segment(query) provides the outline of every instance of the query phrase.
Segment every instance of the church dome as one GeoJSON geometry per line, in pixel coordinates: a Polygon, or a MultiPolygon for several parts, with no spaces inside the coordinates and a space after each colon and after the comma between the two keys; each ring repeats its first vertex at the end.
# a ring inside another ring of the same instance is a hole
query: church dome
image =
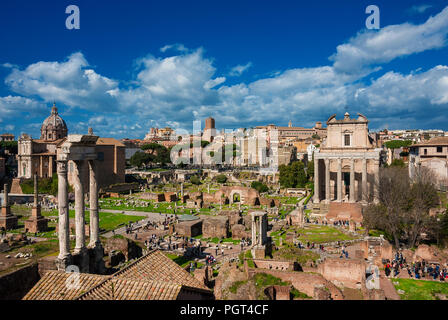
{"type": "Polygon", "coordinates": [[[55,103],[52,108],[51,115],[45,119],[42,125],[41,130],[41,140],[52,141],[57,140],[63,138],[67,136],[67,127],[65,122],[58,114],[58,110],[55,103]]]}

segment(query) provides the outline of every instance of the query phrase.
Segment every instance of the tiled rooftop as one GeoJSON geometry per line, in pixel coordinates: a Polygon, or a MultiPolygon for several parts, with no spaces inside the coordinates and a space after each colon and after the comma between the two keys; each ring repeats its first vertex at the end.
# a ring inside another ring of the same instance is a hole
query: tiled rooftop
{"type": "Polygon", "coordinates": [[[195,288],[205,289],[208,290],[206,286],[193,277],[186,271],[160,251],[154,250],[149,253],[130,265],[114,274],[114,278],[123,278],[141,280],[154,280],[171,282],[195,288]]]}
{"type": "Polygon", "coordinates": [[[182,288],[181,285],[168,282],[154,281],[146,281],[112,278],[79,297],[80,300],[176,300],[182,288]]]}
{"type": "Polygon", "coordinates": [[[79,288],[69,288],[66,283],[70,284],[69,276],[74,274],[64,272],[52,271],[48,271],[25,296],[22,300],[72,300],[96,286],[107,279],[109,277],[98,275],[79,273],[79,288]]]}
{"type": "Polygon", "coordinates": [[[204,285],[160,251],[155,250],[142,257],[123,269],[110,276],[79,273],[79,288],[68,289],[67,285],[70,273],[51,271],[47,272],[23,299],[28,300],[149,300],[169,300],[176,299],[183,288],[187,290],[200,290],[208,295],[212,295],[211,291],[204,285]]]}

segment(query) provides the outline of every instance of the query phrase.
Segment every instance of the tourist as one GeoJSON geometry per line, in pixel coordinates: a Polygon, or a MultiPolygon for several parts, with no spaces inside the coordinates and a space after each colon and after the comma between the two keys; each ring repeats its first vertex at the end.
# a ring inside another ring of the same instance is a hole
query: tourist
{"type": "Polygon", "coordinates": [[[389,278],[391,272],[390,267],[391,266],[387,263],[385,266],[385,273],[387,278],[389,278]]]}

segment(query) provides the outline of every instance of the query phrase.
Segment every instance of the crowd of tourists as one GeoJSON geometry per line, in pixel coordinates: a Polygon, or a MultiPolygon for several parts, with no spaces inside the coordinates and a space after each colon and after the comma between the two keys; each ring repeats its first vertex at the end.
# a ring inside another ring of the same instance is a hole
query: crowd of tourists
{"type": "Polygon", "coordinates": [[[410,278],[420,279],[435,280],[445,281],[448,277],[448,271],[446,267],[442,267],[438,264],[434,263],[430,263],[424,260],[411,263],[408,263],[402,253],[403,252],[396,252],[392,261],[387,260],[384,266],[385,273],[388,278],[391,276],[395,278],[400,274],[400,271],[406,270],[410,278]]]}
{"type": "Polygon", "coordinates": [[[216,261],[216,260],[214,256],[212,255],[207,255],[206,260],[205,258],[206,265],[211,265],[217,262],[216,261]]]}

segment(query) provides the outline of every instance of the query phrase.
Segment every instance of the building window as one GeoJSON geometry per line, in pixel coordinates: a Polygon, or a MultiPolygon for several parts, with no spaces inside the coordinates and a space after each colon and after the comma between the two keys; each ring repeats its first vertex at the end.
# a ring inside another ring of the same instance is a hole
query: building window
{"type": "Polygon", "coordinates": [[[424,155],[427,155],[427,149],[424,149],[424,155]]]}
{"type": "Polygon", "coordinates": [[[349,134],[345,134],[344,137],[344,144],[345,146],[349,146],[351,145],[350,142],[350,136],[349,134]]]}
{"type": "Polygon", "coordinates": [[[443,147],[441,146],[437,146],[437,151],[438,153],[442,153],[443,151],[443,147]]]}

